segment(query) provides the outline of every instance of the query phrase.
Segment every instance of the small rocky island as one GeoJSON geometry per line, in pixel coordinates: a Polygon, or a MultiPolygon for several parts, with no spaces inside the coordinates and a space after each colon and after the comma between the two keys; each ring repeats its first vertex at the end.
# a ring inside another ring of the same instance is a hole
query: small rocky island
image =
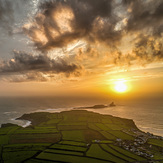
{"type": "Polygon", "coordinates": [[[81,107],[73,108],[76,109],[100,109],[108,107],[112,107],[116,106],[114,102],[113,102],[108,105],[98,104],[100,105],[89,106],[81,107]]]}
{"type": "Polygon", "coordinates": [[[108,106],[113,107],[115,107],[116,106],[114,102],[113,102],[108,106]]]}
{"type": "Polygon", "coordinates": [[[108,107],[108,105],[107,105],[99,104],[101,105],[97,105],[85,107],[80,107],[74,109],[99,109],[108,107]]]}
{"type": "Polygon", "coordinates": [[[163,139],[162,137],[140,131],[132,120],[116,117],[109,115],[104,115],[84,110],[74,110],[70,111],[66,111],[59,113],[49,113],[41,112],[37,113],[25,114],[21,117],[19,119],[31,121],[31,125],[25,128],[17,125],[9,124],[2,125],[0,129],[0,162],[5,163],[41,163],[60,162],[67,163],[65,162],[80,163],[107,163],[109,162],[114,163],[137,162],[163,162],[163,139]]]}

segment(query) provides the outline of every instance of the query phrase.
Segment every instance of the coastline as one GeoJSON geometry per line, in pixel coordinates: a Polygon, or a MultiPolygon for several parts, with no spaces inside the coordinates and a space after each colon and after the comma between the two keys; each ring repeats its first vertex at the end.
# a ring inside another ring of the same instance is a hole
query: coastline
{"type": "MultiPolygon", "coordinates": [[[[136,123],[133,119],[131,119],[136,125],[138,129],[139,129],[144,132],[148,132],[154,134],[152,135],[163,136],[163,132],[160,128],[160,131],[159,129],[155,129],[153,128],[140,126],[137,124],[136,123]]],[[[15,122],[13,123],[19,125],[24,128],[29,126],[33,123],[32,122],[28,120],[18,119],[16,118],[11,120],[15,122]]],[[[117,118],[121,118],[123,117],[119,117],[117,118]]],[[[84,108],[83,110],[85,110],[84,108]]],[[[36,113],[38,113],[37,111],[36,113]]]]}
{"type": "MultiPolygon", "coordinates": [[[[151,123],[143,123],[146,119],[141,120],[143,121],[139,121],[135,119],[125,115],[117,115],[118,112],[122,113],[122,112],[127,106],[123,105],[125,106],[120,105],[122,106],[111,107],[97,108],[93,108],[93,106],[82,106],[66,108],[54,108],[40,109],[29,112],[27,112],[29,115],[29,113],[46,112],[53,113],[71,110],[80,109],[96,112],[97,113],[110,115],[122,118],[132,119],[135,123],[138,128],[144,132],[149,132],[154,134],[155,135],[163,136],[163,130],[160,126],[160,129],[155,127],[156,126],[148,126],[146,125],[151,123]]],[[[20,115],[20,112],[18,116],[15,115],[16,113],[14,110],[13,115],[14,113],[14,118],[9,119],[6,123],[14,123],[15,124],[19,125],[23,127],[27,127],[27,126],[31,125],[31,121],[23,120],[15,120],[19,117],[27,113],[25,112],[20,115]]],[[[0,124],[4,124],[6,122],[2,123],[0,124]]],[[[106,103],[105,105],[102,106],[106,106],[106,103]]]]}
{"type": "Polygon", "coordinates": [[[20,126],[24,128],[30,126],[31,125],[31,121],[27,120],[22,120],[24,119],[20,120],[16,118],[14,118],[10,120],[14,123],[13,124],[21,125],[20,126]]]}

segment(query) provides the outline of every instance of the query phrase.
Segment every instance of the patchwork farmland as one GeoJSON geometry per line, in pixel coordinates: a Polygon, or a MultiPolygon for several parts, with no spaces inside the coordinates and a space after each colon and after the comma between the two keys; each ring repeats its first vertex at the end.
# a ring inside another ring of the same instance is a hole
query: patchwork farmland
{"type": "Polygon", "coordinates": [[[4,124],[0,129],[0,162],[5,163],[17,163],[21,162],[26,163],[45,163],[52,162],[75,163],[107,163],[109,162],[114,163],[137,162],[145,162],[154,161],[163,162],[163,142],[162,137],[152,135],[152,134],[143,132],[138,129],[132,120],[124,119],[108,115],[104,115],[84,110],[74,110],[70,111],[66,111],[59,113],[37,113],[25,114],[18,119],[30,120],[32,124],[25,128],[12,124],[4,124]]]}

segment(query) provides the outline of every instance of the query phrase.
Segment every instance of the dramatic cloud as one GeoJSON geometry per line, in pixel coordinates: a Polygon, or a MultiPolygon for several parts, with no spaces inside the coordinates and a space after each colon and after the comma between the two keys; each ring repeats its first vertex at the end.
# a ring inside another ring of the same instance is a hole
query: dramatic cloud
{"type": "MultiPolygon", "coordinates": [[[[129,66],[133,64],[146,64],[152,62],[162,61],[163,57],[163,0],[80,0],[32,0],[33,7],[36,1],[38,3],[35,6],[35,14],[32,14],[28,22],[22,26],[23,33],[33,42],[34,48],[37,55],[32,55],[25,52],[15,52],[14,58],[8,61],[3,61],[0,65],[0,74],[16,74],[20,73],[24,75],[24,78],[15,78],[15,81],[32,81],[32,80],[47,81],[45,74],[52,73],[56,74],[63,73],[67,75],[72,74],[79,76],[80,66],[81,65],[87,70],[97,73],[101,73],[103,71],[110,71],[107,67],[112,64],[117,66],[124,65],[129,66]],[[50,57],[49,53],[54,53],[56,58],[55,59],[50,57]],[[35,77],[33,73],[36,73],[35,77]],[[67,55],[69,59],[67,60],[67,55]]],[[[5,29],[12,28],[14,19],[20,19],[19,13],[14,16],[16,3],[19,7],[22,12],[22,10],[20,3],[27,3],[27,1],[19,0],[19,3],[9,0],[4,1],[0,0],[0,26],[5,29]]]]}
{"type": "MultiPolygon", "coordinates": [[[[124,0],[125,5],[127,5],[127,6],[129,17],[127,22],[128,22],[126,27],[127,31],[138,31],[146,29],[148,29],[152,28],[151,30],[157,31],[160,26],[162,25],[163,21],[163,4],[162,0],[155,1],[153,0],[149,1],[137,0],[124,0]]],[[[161,30],[160,32],[162,32],[161,30]]]]}
{"type": "Polygon", "coordinates": [[[129,33],[137,34],[137,38],[133,40],[135,46],[133,48],[133,52],[139,60],[143,60],[148,63],[148,62],[152,62],[156,60],[160,62],[163,58],[163,38],[162,40],[163,32],[163,1],[161,0],[156,1],[152,0],[148,1],[138,0],[124,0],[123,3],[125,4],[128,11],[128,15],[127,24],[125,28],[128,34],[129,33]]]}
{"type": "Polygon", "coordinates": [[[67,63],[64,59],[60,58],[56,59],[53,59],[46,55],[34,55],[28,54],[24,52],[14,52],[14,58],[9,61],[3,61],[1,64],[0,69],[0,73],[5,75],[11,73],[11,74],[16,73],[23,73],[36,72],[40,72],[45,74],[49,72],[56,74],[60,73],[64,73],[69,74],[73,73],[80,69],[80,66],[74,65],[76,64],[71,64],[67,63]]]}
{"type": "Polygon", "coordinates": [[[115,30],[115,26],[118,20],[118,19],[112,12],[112,0],[109,1],[105,0],[73,0],[61,1],[46,1],[41,4],[38,12],[35,17],[34,21],[28,24],[25,24],[23,28],[25,33],[31,38],[37,48],[42,51],[47,51],[52,48],[61,47],[65,46],[74,40],[84,38],[86,41],[93,42],[98,40],[104,42],[109,45],[115,43],[119,40],[121,36],[120,32],[115,30]]]}
{"type": "Polygon", "coordinates": [[[34,73],[27,73],[19,75],[15,75],[9,78],[8,76],[7,79],[7,80],[11,82],[18,82],[16,83],[21,82],[30,82],[34,81],[41,82],[45,82],[49,81],[49,78],[44,75],[44,74],[40,72],[36,72],[34,73]]]}
{"type": "MultiPolygon", "coordinates": [[[[42,52],[46,52],[54,48],[59,47],[64,47],[75,40],[83,39],[89,44],[97,42],[108,46],[114,48],[117,52],[121,51],[118,47],[120,44],[122,39],[126,34],[130,35],[137,34],[137,38],[132,40],[135,47],[133,47],[133,52],[139,58],[145,59],[146,54],[138,53],[140,46],[138,46],[144,38],[149,40],[146,42],[150,42],[151,38],[157,40],[155,43],[156,44],[162,45],[163,19],[163,4],[162,0],[158,0],[157,2],[153,0],[148,1],[140,0],[125,0],[119,1],[95,0],[65,0],[67,1],[59,0],[45,1],[40,4],[38,11],[33,21],[29,23],[24,25],[23,29],[25,33],[29,36],[34,43],[36,48],[42,52]]],[[[161,59],[162,57],[162,49],[152,48],[150,55],[154,57],[161,59]]],[[[119,60],[119,57],[116,59],[119,60]]],[[[123,57],[123,53],[121,56],[123,57]]]]}
{"type": "Polygon", "coordinates": [[[145,61],[147,63],[160,60],[160,62],[163,58],[163,51],[162,40],[160,39],[155,39],[155,37],[153,37],[141,35],[141,36],[138,37],[138,41],[135,44],[135,48],[133,50],[133,54],[134,52],[136,56],[140,61],[143,57],[143,61],[145,61]]]}

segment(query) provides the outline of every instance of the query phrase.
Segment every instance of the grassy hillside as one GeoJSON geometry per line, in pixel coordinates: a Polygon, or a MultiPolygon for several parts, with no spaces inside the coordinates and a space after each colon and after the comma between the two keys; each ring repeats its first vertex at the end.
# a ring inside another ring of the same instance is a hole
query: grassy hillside
{"type": "Polygon", "coordinates": [[[139,162],[143,161],[148,162],[151,160],[156,161],[163,162],[163,141],[161,137],[140,131],[136,126],[132,120],[124,119],[107,115],[103,115],[83,110],[74,110],[72,111],[66,111],[59,113],[37,113],[25,114],[18,119],[30,120],[33,124],[25,128],[11,124],[2,125],[0,129],[0,162],[5,163],[17,163],[21,162],[28,163],[61,162],[83,163],[85,162],[89,163],[118,162],[139,162]]]}

